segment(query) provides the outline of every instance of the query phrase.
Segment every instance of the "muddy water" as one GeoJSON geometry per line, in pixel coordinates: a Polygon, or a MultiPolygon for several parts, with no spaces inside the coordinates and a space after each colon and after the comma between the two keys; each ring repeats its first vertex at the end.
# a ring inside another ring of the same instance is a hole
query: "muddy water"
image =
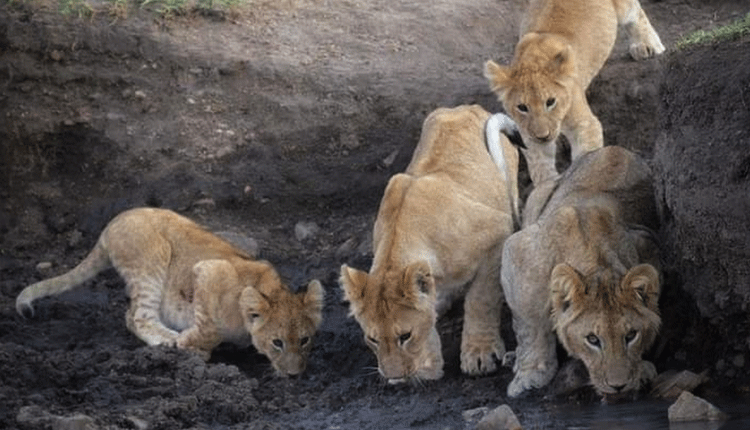
{"type": "Polygon", "coordinates": [[[728,402],[717,401],[713,403],[730,416],[729,420],[722,422],[701,422],[669,423],[668,418],[668,408],[671,403],[664,401],[638,401],[631,403],[611,405],[588,405],[578,406],[569,404],[547,405],[534,410],[526,410],[522,424],[526,429],[549,428],[571,430],[741,430],[750,429],[750,403],[733,400],[728,402]]]}

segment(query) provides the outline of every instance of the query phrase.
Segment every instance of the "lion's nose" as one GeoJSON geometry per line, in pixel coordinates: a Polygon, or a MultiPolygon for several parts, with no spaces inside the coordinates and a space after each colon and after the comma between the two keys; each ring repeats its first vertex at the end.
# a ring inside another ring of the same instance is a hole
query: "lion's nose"
{"type": "Polygon", "coordinates": [[[547,134],[543,136],[535,136],[535,138],[539,141],[543,143],[545,143],[551,140],[551,134],[547,133],[549,134],[547,134]]]}
{"type": "Polygon", "coordinates": [[[626,384],[621,384],[623,385],[610,385],[610,387],[616,391],[618,393],[622,392],[622,391],[626,386],[626,384]]]}

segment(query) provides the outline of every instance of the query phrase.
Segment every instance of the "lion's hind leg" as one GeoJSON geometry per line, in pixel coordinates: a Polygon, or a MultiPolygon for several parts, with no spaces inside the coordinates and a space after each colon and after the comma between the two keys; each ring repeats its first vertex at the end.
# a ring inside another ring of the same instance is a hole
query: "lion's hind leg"
{"type": "Polygon", "coordinates": [[[179,333],[165,326],[160,317],[160,312],[171,254],[171,247],[167,240],[157,236],[151,237],[146,246],[140,246],[122,253],[114,253],[111,257],[113,264],[126,282],[126,287],[130,300],[130,306],[126,316],[127,328],[140,339],[149,345],[157,345],[162,344],[174,346],[179,333]]]}
{"type": "Polygon", "coordinates": [[[630,54],[634,59],[639,60],[645,59],[663,53],[665,49],[658,34],[651,24],[647,16],[643,10],[638,0],[616,0],[615,3],[618,17],[618,21],[627,31],[630,44],[629,49],[630,54]]]}

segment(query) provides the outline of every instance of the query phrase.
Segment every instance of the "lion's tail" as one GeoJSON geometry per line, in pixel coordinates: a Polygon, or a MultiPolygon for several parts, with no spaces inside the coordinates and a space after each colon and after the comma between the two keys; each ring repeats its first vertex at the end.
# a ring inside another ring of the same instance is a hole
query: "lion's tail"
{"type": "Polygon", "coordinates": [[[511,202],[512,215],[515,229],[520,226],[519,200],[517,182],[517,172],[511,172],[506,161],[507,157],[504,151],[504,146],[501,142],[500,135],[502,133],[515,145],[524,148],[516,123],[511,118],[502,113],[498,113],[491,116],[486,123],[486,145],[491,157],[497,166],[503,178],[507,188],[507,194],[511,202]]]}
{"type": "Polygon", "coordinates": [[[97,274],[111,265],[108,253],[100,239],[91,252],[73,269],[61,275],[38,282],[28,286],[19,294],[16,300],[16,309],[19,314],[27,318],[33,317],[34,311],[31,303],[36,299],[64,292],[93,277],[97,274]]]}

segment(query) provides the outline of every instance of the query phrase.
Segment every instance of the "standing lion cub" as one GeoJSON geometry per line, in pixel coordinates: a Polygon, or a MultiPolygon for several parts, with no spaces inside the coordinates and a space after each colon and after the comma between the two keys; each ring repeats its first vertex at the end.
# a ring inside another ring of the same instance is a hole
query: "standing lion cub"
{"type": "Polygon", "coordinates": [[[637,0],[530,0],[530,4],[521,26],[521,38],[516,46],[514,58],[510,66],[501,66],[490,60],[486,62],[484,72],[492,90],[500,97],[506,111],[520,127],[521,135],[528,149],[523,150],[529,164],[532,181],[536,184],[557,175],[555,164],[556,141],[559,134],[564,134],[571,146],[572,159],[603,146],[603,136],[601,124],[591,111],[587,102],[585,92],[591,81],[599,72],[614,46],[618,23],[627,29],[630,40],[630,54],[636,59],[643,59],[664,52],[664,47],[637,0]]]}
{"type": "Polygon", "coordinates": [[[32,300],[66,291],[91,278],[104,269],[113,266],[125,280],[130,307],[126,315],[127,328],[148,345],[167,344],[196,351],[207,360],[213,348],[225,341],[245,346],[251,341],[257,350],[268,357],[277,373],[283,375],[296,375],[304,370],[314,334],[321,321],[324,290],[318,281],[310,282],[305,293],[294,294],[282,284],[276,271],[268,262],[253,260],[250,256],[186,218],[168,210],[147,208],[137,208],[120,213],[105,228],[92,251],[80,264],[67,273],[28,286],[17,296],[16,309],[20,315],[33,316],[32,300]]]}
{"type": "Polygon", "coordinates": [[[496,369],[495,358],[502,358],[506,350],[500,335],[500,314],[503,298],[499,280],[500,261],[503,243],[513,230],[513,211],[516,206],[518,153],[508,139],[497,131],[497,121],[489,122],[487,146],[484,137],[484,129],[490,115],[479,106],[462,106],[452,109],[439,109],[430,114],[424,122],[421,138],[406,171],[391,178],[384,193],[374,227],[373,245],[374,257],[369,274],[343,265],[341,269],[341,284],[352,315],[362,327],[366,344],[377,354],[379,373],[392,384],[406,380],[439,379],[444,374],[440,338],[435,326],[438,316],[448,309],[453,299],[464,296],[464,319],[461,346],[461,369],[468,374],[488,373],[496,369]],[[497,158],[490,157],[490,148],[497,158]]]}

